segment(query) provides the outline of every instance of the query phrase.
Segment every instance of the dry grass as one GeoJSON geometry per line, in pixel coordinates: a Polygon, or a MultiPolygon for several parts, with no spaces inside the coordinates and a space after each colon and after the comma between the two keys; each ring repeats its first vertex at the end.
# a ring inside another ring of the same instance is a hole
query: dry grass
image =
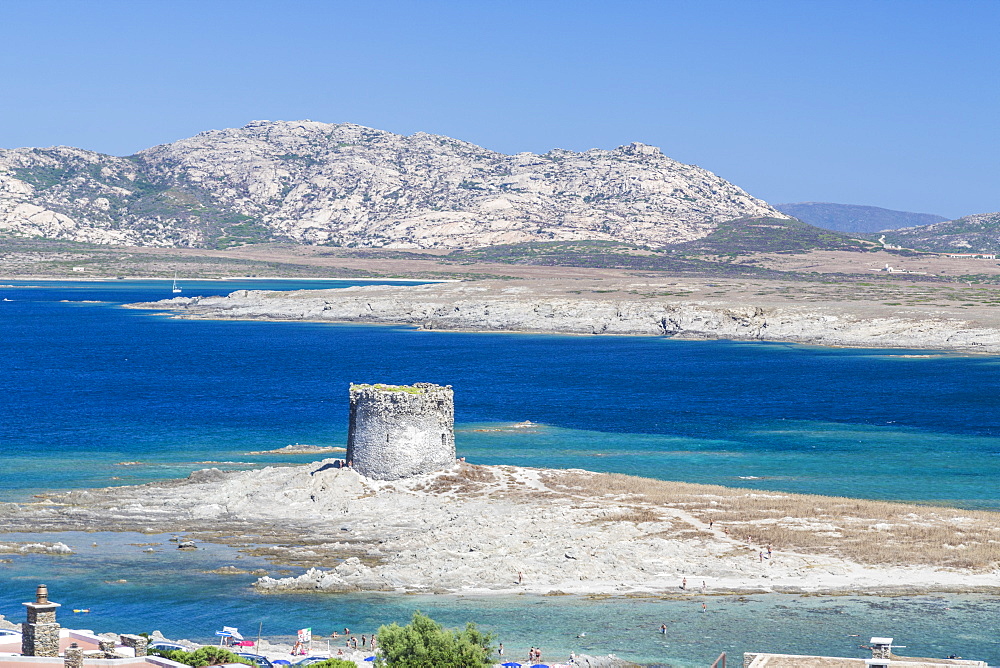
{"type": "Polygon", "coordinates": [[[486,488],[498,482],[494,473],[489,467],[477,466],[463,463],[456,471],[437,475],[431,483],[414,488],[415,490],[434,494],[456,494],[460,495],[484,493],[486,488]]]}
{"type": "Polygon", "coordinates": [[[662,523],[664,519],[661,514],[649,508],[637,508],[611,513],[591,520],[588,524],[592,525],[596,525],[613,522],[632,522],[636,524],[650,522],[658,522],[662,523]]]}
{"type": "Polygon", "coordinates": [[[856,499],[793,494],[654,480],[623,475],[566,471],[549,473],[544,480],[553,490],[586,498],[609,497],[635,504],[644,504],[653,513],[657,507],[668,507],[686,512],[705,525],[711,520],[716,530],[727,530],[731,539],[743,541],[749,536],[752,544],[780,550],[835,555],[860,563],[876,565],[893,564],[931,565],[956,568],[984,570],[1000,567],[1000,513],[856,499]]]}

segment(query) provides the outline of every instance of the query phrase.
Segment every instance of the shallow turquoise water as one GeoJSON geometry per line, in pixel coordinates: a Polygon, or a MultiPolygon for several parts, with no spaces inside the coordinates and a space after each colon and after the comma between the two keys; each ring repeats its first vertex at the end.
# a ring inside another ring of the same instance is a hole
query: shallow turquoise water
{"type": "MultiPolygon", "coordinates": [[[[356,634],[369,633],[383,623],[405,622],[416,608],[447,625],[461,626],[470,619],[499,634],[509,657],[518,658],[531,645],[542,647],[548,660],[566,659],[570,652],[600,654],[612,652],[634,660],[682,666],[707,666],[723,650],[732,658],[751,650],[870,657],[860,646],[873,636],[892,636],[912,656],[945,656],[952,654],[996,661],[1000,654],[1000,600],[985,596],[811,597],[769,595],[704,597],[583,599],[578,597],[330,595],[259,595],[248,587],[254,576],[205,574],[223,564],[248,569],[268,566],[257,557],[241,557],[231,548],[206,544],[194,552],[177,550],[164,534],[63,534],[61,538],[79,554],[60,557],[36,555],[15,558],[13,564],[0,565],[0,614],[22,619],[20,601],[29,599],[36,583],[45,580],[55,601],[61,603],[60,618],[65,625],[103,630],[161,631],[170,637],[186,637],[207,642],[221,625],[237,626],[249,636],[261,623],[265,637],[289,640],[297,628],[312,627],[317,637],[348,626],[356,634]],[[143,553],[147,543],[158,543],[153,554],[143,553]],[[669,625],[666,636],[657,632],[661,623],[669,625]],[[72,609],[90,609],[90,613],[73,613],[72,609]]],[[[21,539],[52,538],[40,535],[16,535],[21,539]]]]}
{"type": "MultiPolygon", "coordinates": [[[[311,457],[246,454],[296,443],[342,445],[346,436],[348,382],[450,383],[456,390],[459,453],[474,462],[614,471],[661,478],[802,492],[1000,508],[1000,378],[997,358],[951,355],[903,357],[908,351],[842,350],[789,345],[675,341],[634,337],[578,337],[420,332],[404,328],[296,323],[177,321],[147,312],[120,309],[117,304],[172,296],[166,282],[40,283],[0,290],[0,357],[0,499],[24,499],[43,489],[129,484],[186,474],[210,461],[232,468],[275,462],[307,462],[311,457]],[[540,424],[533,430],[507,430],[502,426],[527,419],[540,424]]],[[[829,651],[858,644],[848,634],[895,635],[911,654],[959,654],[1000,660],[995,643],[996,606],[989,598],[835,599],[752,597],[749,602],[715,599],[704,616],[693,601],[588,600],[556,598],[457,599],[452,597],[330,596],[259,597],[246,587],[252,578],[200,573],[236,559],[219,547],[188,555],[146,554],[109,536],[87,557],[88,539],[76,538],[82,553],[75,557],[19,556],[0,568],[0,613],[16,618],[39,577],[48,578],[56,600],[96,611],[80,618],[100,630],[129,630],[137,618],[170,634],[205,638],[221,623],[253,626],[259,621],[280,634],[305,625],[367,627],[408,616],[418,606],[451,624],[474,619],[502,632],[507,647],[535,644],[557,651],[616,652],[635,659],[699,666],[728,646],[743,650],[829,651]],[[648,631],[671,619],[667,638],[648,631]]],[[[185,283],[185,295],[224,293],[241,288],[321,287],[339,282],[185,283]]]]}

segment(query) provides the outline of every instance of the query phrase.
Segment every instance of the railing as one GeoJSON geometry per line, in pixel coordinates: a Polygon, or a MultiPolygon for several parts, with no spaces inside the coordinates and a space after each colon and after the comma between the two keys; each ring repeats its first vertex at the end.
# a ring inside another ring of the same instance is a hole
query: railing
{"type": "Polygon", "coordinates": [[[722,652],[712,665],[711,663],[710,668],[726,668],[726,652],[722,652]]]}

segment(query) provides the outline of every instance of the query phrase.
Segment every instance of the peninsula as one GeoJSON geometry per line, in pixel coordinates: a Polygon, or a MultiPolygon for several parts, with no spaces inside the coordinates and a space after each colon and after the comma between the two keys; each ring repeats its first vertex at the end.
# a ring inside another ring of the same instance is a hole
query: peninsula
{"type": "Polygon", "coordinates": [[[551,470],[456,463],[443,469],[394,480],[371,479],[333,459],[305,465],[236,472],[205,469],[181,480],[52,494],[29,504],[0,504],[0,517],[8,531],[103,530],[186,533],[186,540],[226,542],[265,556],[277,564],[308,568],[301,576],[276,579],[261,577],[254,585],[261,591],[371,591],[445,593],[514,593],[601,595],[683,595],[741,592],[834,593],[993,592],[998,590],[1000,523],[997,513],[688,484],[574,470],[551,470]]]}
{"type": "Polygon", "coordinates": [[[493,280],[401,286],[371,285],[335,289],[280,292],[240,290],[223,297],[187,297],[130,305],[134,308],[166,310],[181,318],[311,321],[409,325],[431,330],[670,336],[677,338],[791,342],[816,345],[945,350],[984,353],[1000,353],[1000,316],[992,306],[1000,300],[1000,287],[946,283],[888,283],[797,281],[751,279],[608,275],[600,278],[592,273],[587,277],[531,278],[513,281],[493,280]]]}

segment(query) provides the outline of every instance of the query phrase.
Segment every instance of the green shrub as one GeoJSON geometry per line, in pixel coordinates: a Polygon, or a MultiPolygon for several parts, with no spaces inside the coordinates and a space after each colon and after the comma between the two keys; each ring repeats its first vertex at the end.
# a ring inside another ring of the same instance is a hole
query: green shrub
{"type": "Polygon", "coordinates": [[[463,631],[448,630],[427,616],[418,611],[413,614],[411,623],[402,627],[396,624],[380,627],[377,634],[379,651],[375,664],[378,668],[487,668],[492,665],[492,646],[495,636],[491,633],[482,633],[471,621],[463,631]]]}
{"type": "Polygon", "coordinates": [[[310,668],[357,668],[357,666],[354,662],[336,658],[331,658],[321,662],[310,664],[310,668]]]}
{"type": "Polygon", "coordinates": [[[193,651],[175,650],[151,650],[150,654],[165,658],[197,668],[227,663],[240,663],[253,665],[251,661],[239,656],[224,648],[212,646],[205,646],[193,651]]]}

